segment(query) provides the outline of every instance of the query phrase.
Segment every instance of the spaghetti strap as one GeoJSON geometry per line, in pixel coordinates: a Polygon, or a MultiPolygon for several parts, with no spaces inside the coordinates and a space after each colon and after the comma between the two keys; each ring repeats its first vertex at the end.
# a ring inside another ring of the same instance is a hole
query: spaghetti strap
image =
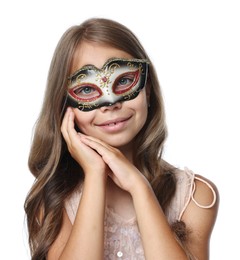
{"type": "Polygon", "coordinates": [[[213,194],[213,200],[211,204],[209,205],[202,205],[197,202],[194,197],[194,195],[196,188],[195,182],[193,182],[193,189],[191,194],[191,198],[194,202],[195,204],[201,208],[209,208],[213,207],[216,201],[216,193],[213,188],[208,182],[201,178],[196,176],[194,176],[194,179],[196,179],[206,184],[211,190],[213,194]]]}
{"type": "Polygon", "coordinates": [[[204,179],[197,176],[190,170],[188,168],[184,168],[185,173],[191,178],[190,187],[191,187],[190,189],[191,191],[185,204],[182,210],[179,215],[178,220],[180,221],[182,217],[182,216],[191,200],[195,203],[198,207],[207,209],[213,207],[216,202],[216,193],[212,186],[206,181],[204,179]],[[211,204],[209,205],[202,205],[196,201],[195,197],[194,199],[194,194],[196,190],[196,187],[195,180],[198,180],[204,183],[209,187],[213,194],[213,200],[211,204]]]}

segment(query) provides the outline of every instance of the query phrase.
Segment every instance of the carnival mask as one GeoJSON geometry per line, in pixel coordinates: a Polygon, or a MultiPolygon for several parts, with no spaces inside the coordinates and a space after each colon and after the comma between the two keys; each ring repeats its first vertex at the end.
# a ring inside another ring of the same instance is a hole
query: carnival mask
{"type": "Polygon", "coordinates": [[[137,97],[139,93],[144,87],[146,83],[149,62],[144,59],[128,59],[112,58],[105,63],[101,69],[96,68],[94,65],[87,65],[76,71],[69,77],[68,92],[68,102],[70,106],[75,107],[82,111],[90,111],[105,106],[110,106],[116,103],[133,99],[137,97]]]}

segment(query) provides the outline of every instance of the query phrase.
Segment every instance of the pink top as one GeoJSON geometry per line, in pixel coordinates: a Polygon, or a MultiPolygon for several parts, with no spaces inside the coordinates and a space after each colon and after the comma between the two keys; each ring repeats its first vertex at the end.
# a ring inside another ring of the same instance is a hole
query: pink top
{"type": "MultiPolygon", "coordinates": [[[[136,218],[129,219],[125,219],[114,212],[113,208],[106,207],[104,225],[105,229],[104,252],[104,259],[107,260],[145,260],[143,248],[136,218]]],[[[176,192],[167,210],[166,215],[167,219],[170,224],[178,220],[180,220],[187,206],[191,200],[198,206],[202,208],[211,208],[215,204],[216,198],[216,193],[210,184],[204,180],[196,176],[193,172],[186,168],[183,170],[178,170],[176,173],[176,192]],[[213,192],[213,201],[210,206],[201,205],[194,199],[195,185],[194,180],[197,179],[205,183],[213,192]]],[[[78,206],[81,196],[81,191],[75,193],[65,202],[65,207],[70,220],[73,224],[75,218],[78,206]]]]}

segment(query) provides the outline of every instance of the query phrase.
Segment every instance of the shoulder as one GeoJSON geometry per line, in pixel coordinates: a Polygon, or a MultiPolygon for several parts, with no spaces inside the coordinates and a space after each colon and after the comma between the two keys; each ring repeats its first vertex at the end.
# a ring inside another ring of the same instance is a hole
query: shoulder
{"type": "Polygon", "coordinates": [[[193,254],[201,258],[207,259],[208,254],[209,250],[209,243],[212,231],[217,217],[219,202],[219,195],[218,190],[216,186],[212,181],[201,175],[195,174],[193,172],[192,179],[192,184],[189,195],[189,199],[185,206],[184,210],[182,212],[180,220],[182,220],[186,225],[188,232],[189,230],[188,239],[188,244],[189,248],[193,254]]]}
{"type": "Polygon", "coordinates": [[[182,220],[187,224],[188,223],[192,228],[196,228],[200,230],[204,230],[205,229],[209,230],[209,234],[211,232],[211,228],[215,222],[218,210],[219,202],[219,194],[218,190],[216,186],[212,181],[201,175],[194,175],[194,180],[190,198],[189,202],[182,216],[182,220]]]}
{"type": "MultiPolygon", "coordinates": [[[[195,173],[187,168],[184,168],[184,170],[179,170],[178,168],[175,172],[176,184],[176,188],[177,192],[176,193],[180,191],[182,192],[182,197],[184,194],[186,202],[187,203],[189,203],[193,202],[197,207],[202,208],[211,208],[214,206],[218,205],[219,197],[219,195],[218,190],[216,186],[212,181],[201,175],[195,173]]],[[[179,194],[175,195],[179,196],[179,194]]],[[[189,205],[185,205],[186,207],[189,205]]]]}
{"type": "Polygon", "coordinates": [[[194,187],[193,194],[192,198],[196,205],[199,206],[199,204],[201,208],[208,208],[217,207],[219,203],[219,193],[217,187],[212,181],[201,175],[195,175],[194,180],[194,187]]]}
{"type": "Polygon", "coordinates": [[[166,213],[169,221],[171,223],[182,220],[183,216],[186,216],[186,211],[190,205],[194,205],[198,208],[202,209],[213,208],[213,207],[218,208],[218,203],[219,197],[217,188],[215,184],[208,179],[200,175],[195,174],[195,173],[187,168],[182,169],[175,169],[173,173],[174,173],[174,177],[176,182],[176,188],[175,193],[168,208],[166,213]]]}
{"type": "Polygon", "coordinates": [[[185,222],[186,225],[190,231],[190,236],[191,240],[196,242],[196,244],[199,243],[199,247],[201,247],[200,244],[206,244],[201,246],[208,247],[208,243],[211,235],[212,230],[214,226],[217,216],[219,201],[219,195],[218,190],[216,186],[212,181],[201,175],[194,174],[194,179],[189,202],[186,207],[180,219],[185,222]]]}
{"type": "Polygon", "coordinates": [[[216,185],[209,179],[201,175],[195,173],[187,168],[183,170],[179,170],[179,169],[175,171],[176,183],[176,196],[181,197],[179,196],[185,197],[181,200],[185,203],[182,214],[179,216],[179,220],[182,218],[188,208],[192,205],[199,209],[209,209],[218,208],[219,200],[219,193],[216,185]]]}

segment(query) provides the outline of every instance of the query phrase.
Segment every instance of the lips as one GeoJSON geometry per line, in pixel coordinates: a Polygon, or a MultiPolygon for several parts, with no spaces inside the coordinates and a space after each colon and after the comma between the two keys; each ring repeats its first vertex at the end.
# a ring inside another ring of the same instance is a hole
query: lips
{"type": "Polygon", "coordinates": [[[115,126],[120,123],[122,123],[130,119],[131,117],[132,116],[125,118],[119,118],[111,120],[109,120],[99,124],[95,124],[98,126],[102,127],[107,126],[112,127],[110,126],[115,126]]]}

